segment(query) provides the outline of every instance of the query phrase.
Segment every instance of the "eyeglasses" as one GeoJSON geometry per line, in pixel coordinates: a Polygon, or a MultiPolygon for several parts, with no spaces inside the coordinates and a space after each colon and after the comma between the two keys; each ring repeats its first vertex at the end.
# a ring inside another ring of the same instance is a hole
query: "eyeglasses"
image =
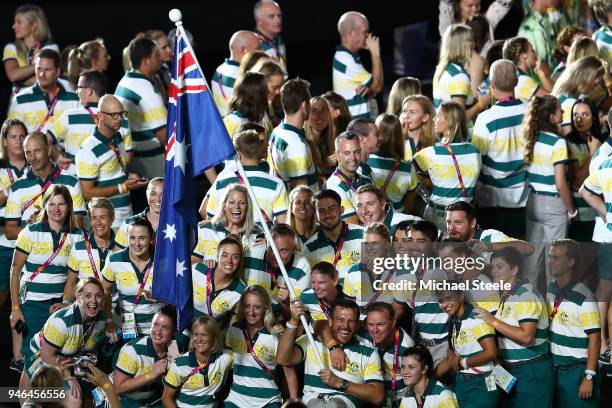
{"type": "Polygon", "coordinates": [[[127,118],[128,114],[126,111],[116,112],[111,112],[99,111],[102,113],[111,117],[111,118],[116,120],[122,118],[127,118]]]}

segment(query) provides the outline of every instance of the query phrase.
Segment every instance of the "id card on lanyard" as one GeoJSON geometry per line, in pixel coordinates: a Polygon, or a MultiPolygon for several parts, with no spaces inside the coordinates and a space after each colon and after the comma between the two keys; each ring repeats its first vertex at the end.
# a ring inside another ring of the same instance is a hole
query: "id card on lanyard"
{"type": "Polygon", "coordinates": [[[43,195],[53,182],[53,181],[59,177],[61,173],[61,170],[58,166],[51,176],[44,184],[39,192],[33,196],[30,200],[26,201],[22,207],[21,211],[23,215],[30,206],[35,203],[38,198],[43,195]]]}
{"type": "Polygon", "coordinates": [[[152,264],[148,264],[146,269],[144,275],[143,279],[139,286],[137,293],[134,300],[134,306],[132,312],[124,311],[122,315],[122,326],[123,338],[127,340],[135,338],[138,336],[138,330],[136,322],[135,311],[141,297],[144,291],[145,286],[149,276],[152,269],[152,264]]]}
{"type": "Polygon", "coordinates": [[[36,131],[39,132],[41,131],[49,120],[51,116],[53,116],[55,108],[59,99],[60,90],[58,86],[57,92],[55,96],[48,106],[47,105],[48,110],[40,125],[37,127],[36,131]]]}
{"type": "Polygon", "coordinates": [[[335,254],[333,262],[332,262],[335,268],[341,258],[341,254],[343,246],[346,240],[348,234],[349,228],[348,224],[345,223],[342,230],[341,234],[335,254]]]}
{"type": "Polygon", "coordinates": [[[461,172],[459,164],[455,154],[454,153],[450,145],[448,144],[444,144],[446,145],[443,145],[447,150],[451,156],[453,161],[460,186],[461,192],[461,196],[465,198],[466,196],[467,198],[467,192],[461,172]]]}

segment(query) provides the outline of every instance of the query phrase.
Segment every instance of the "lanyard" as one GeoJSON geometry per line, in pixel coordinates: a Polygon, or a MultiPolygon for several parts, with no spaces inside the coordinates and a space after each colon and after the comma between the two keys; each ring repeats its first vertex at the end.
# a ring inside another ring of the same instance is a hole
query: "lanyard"
{"type": "Polygon", "coordinates": [[[22,214],[42,195],[43,195],[53,182],[54,180],[58,178],[61,173],[61,170],[58,166],[56,169],[49,179],[45,183],[37,194],[25,203],[24,204],[22,208],[22,214]]]}
{"type": "MultiPolygon", "coordinates": [[[[99,274],[97,269],[95,260],[94,260],[89,239],[85,235],[84,237],[85,247],[92,269],[92,271],[94,275],[97,280],[100,280],[99,274]]],[[[102,259],[100,259],[101,264],[102,263],[102,259]]]]}
{"type": "Polygon", "coordinates": [[[513,283],[509,292],[507,292],[507,294],[500,298],[500,304],[498,310],[501,313],[503,311],[503,307],[508,298],[509,298],[517,287],[520,286],[519,283],[513,283]]]}
{"type": "Polygon", "coordinates": [[[553,308],[550,315],[550,319],[552,323],[552,321],[556,315],[558,311],[558,309],[560,305],[563,301],[566,294],[576,283],[577,282],[572,280],[563,288],[559,290],[558,294],[556,295],[553,308]]]}
{"type": "MultiPolygon", "coordinates": [[[[272,222],[265,211],[260,206],[260,210],[263,217],[265,221],[269,228],[271,228],[273,224],[272,222]]],[[[235,171],[235,177],[236,175],[238,181],[241,185],[245,185],[245,181],[241,174],[240,175],[239,171],[235,171]]]]}
{"type": "Polygon", "coordinates": [[[91,108],[92,107],[86,106],[85,107],[85,108],[94,122],[97,127],[99,123],[99,121],[96,115],[91,108]]]}
{"type": "Polygon", "coordinates": [[[46,269],[57,256],[61,250],[68,236],[68,233],[63,233],[61,238],[56,249],[46,261],[41,265],[30,275],[29,280],[31,282],[45,269],[46,269]]]}
{"type": "Polygon", "coordinates": [[[400,331],[397,329],[394,336],[394,348],[393,361],[391,377],[392,377],[391,384],[391,390],[394,391],[397,389],[397,371],[399,363],[400,336],[400,331]]]}
{"type": "Polygon", "coordinates": [[[7,168],[7,173],[12,187],[12,184],[14,184],[15,180],[12,170],[9,168],[7,168]]]}
{"type": "Polygon", "coordinates": [[[328,307],[319,299],[317,297],[317,301],[324,314],[327,318],[327,320],[330,320],[331,318],[331,314],[328,307]]]}
{"type": "Polygon", "coordinates": [[[223,98],[223,99],[227,99],[227,98],[224,91],[223,87],[222,78],[223,77],[221,71],[220,73],[219,71],[217,80],[219,87],[220,91],[223,98]]]}
{"type": "Polygon", "coordinates": [[[379,296],[383,293],[384,289],[383,289],[390,280],[394,273],[393,271],[389,271],[389,272],[386,277],[381,286],[381,289],[375,292],[372,298],[367,303],[363,308],[365,310],[373,303],[377,300],[379,296]]]}
{"type": "Polygon", "coordinates": [[[212,307],[212,301],[211,296],[213,292],[213,281],[212,268],[208,268],[206,276],[207,280],[206,289],[206,299],[208,314],[209,316],[213,316],[212,307]]]}
{"type": "Polygon", "coordinates": [[[283,56],[281,54],[279,46],[275,44],[273,40],[270,40],[261,34],[255,31],[253,33],[259,40],[263,42],[269,47],[273,48],[275,51],[279,60],[279,61],[283,60],[283,56]]]}
{"type": "Polygon", "coordinates": [[[515,99],[515,98],[511,96],[509,97],[505,97],[498,99],[497,103],[500,103],[514,101],[515,99]]]}
{"type": "Polygon", "coordinates": [[[150,273],[152,269],[152,265],[153,264],[149,263],[146,268],[144,273],[144,277],[141,283],[140,284],[138,291],[136,295],[134,303],[134,308],[137,305],[141,297],[144,290],[144,287],[146,283],[150,273]]]}
{"type": "Polygon", "coordinates": [[[341,252],[349,229],[348,224],[345,223],[343,227],[338,245],[333,262],[332,262],[335,268],[338,262],[341,258],[341,252]]]}
{"type": "Polygon", "coordinates": [[[245,340],[247,349],[255,361],[264,371],[271,379],[274,379],[274,375],[270,369],[258,358],[251,343],[251,340],[249,336],[248,332],[246,328],[243,328],[242,331],[243,336],[245,340]]]}
{"type": "Polygon", "coordinates": [[[271,279],[271,290],[274,289],[275,286],[278,286],[278,281],[277,274],[272,267],[268,261],[266,261],[267,265],[267,270],[270,275],[271,279]]]}
{"type": "Polygon", "coordinates": [[[467,197],[467,194],[465,186],[458,162],[456,157],[450,145],[448,144],[444,144],[446,145],[443,145],[448,151],[452,158],[460,185],[461,191],[461,196],[463,197],[467,197]]]}
{"type": "Polygon", "coordinates": [[[202,372],[210,363],[210,361],[206,361],[206,362],[200,364],[196,367],[192,369],[192,370],[180,383],[178,388],[180,388],[193,376],[197,374],[202,372]]]}
{"type": "Polygon", "coordinates": [[[58,86],[57,91],[57,92],[55,96],[48,107],[48,111],[43,119],[42,123],[40,124],[36,130],[37,131],[41,131],[44,127],[45,125],[53,114],[55,108],[58,101],[60,92],[59,88],[58,86]]]}
{"type": "Polygon", "coordinates": [[[392,178],[392,177],[397,170],[402,160],[398,158],[394,163],[388,174],[386,179],[382,187],[383,193],[386,197],[386,192],[392,178]]]}
{"type": "Polygon", "coordinates": [[[336,176],[346,185],[354,192],[356,189],[353,183],[347,178],[338,171],[336,170],[334,174],[336,176]]]}
{"type": "MultiPolygon", "coordinates": [[[[89,338],[93,334],[93,330],[96,324],[96,320],[94,320],[87,329],[84,334],[81,340],[80,344],[78,348],[77,354],[79,354],[79,353],[83,347],[85,347],[89,338]]],[[[42,348],[42,343],[41,346],[42,348]]]]}
{"type": "Polygon", "coordinates": [[[125,166],[118,147],[113,144],[112,141],[108,141],[106,145],[114,154],[122,170],[125,172],[125,166]]]}

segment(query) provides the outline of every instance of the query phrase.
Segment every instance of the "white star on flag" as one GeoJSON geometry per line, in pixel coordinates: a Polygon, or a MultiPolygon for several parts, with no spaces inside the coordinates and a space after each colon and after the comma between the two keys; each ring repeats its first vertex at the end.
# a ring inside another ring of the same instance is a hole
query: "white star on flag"
{"type": "Polygon", "coordinates": [[[175,140],[173,148],[174,152],[174,167],[180,167],[184,175],[185,173],[185,165],[187,161],[186,154],[186,149],[184,141],[179,142],[175,140]]]}
{"type": "Polygon", "coordinates": [[[163,231],[165,235],[164,239],[168,239],[172,242],[175,238],[176,240],[176,232],[177,232],[175,227],[174,224],[166,224],[167,226],[165,230],[163,231]]]}
{"type": "Polygon", "coordinates": [[[186,269],[185,265],[184,267],[185,262],[183,261],[179,261],[177,258],[176,267],[176,275],[179,276],[183,276],[183,273],[186,269]]]}

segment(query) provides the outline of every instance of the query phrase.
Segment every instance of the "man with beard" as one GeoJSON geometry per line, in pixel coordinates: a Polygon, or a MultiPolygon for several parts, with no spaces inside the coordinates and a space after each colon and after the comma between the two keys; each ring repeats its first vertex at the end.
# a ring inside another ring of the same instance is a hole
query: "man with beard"
{"type": "Polygon", "coordinates": [[[476,253],[480,253],[484,251],[491,252],[507,246],[515,247],[520,253],[526,256],[534,252],[534,246],[527,242],[506,236],[503,232],[493,229],[489,229],[483,230],[478,226],[476,216],[476,208],[470,203],[463,201],[459,201],[446,206],[446,219],[449,238],[459,239],[464,242],[473,242],[472,251],[476,253]]]}
{"type": "Polygon", "coordinates": [[[349,223],[359,224],[359,220],[355,208],[355,193],[359,187],[368,184],[374,184],[370,178],[362,176],[357,173],[361,160],[361,148],[359,138],[355,134],[348,132],[343,132],[335,138],[335,156],[338,163],[338,166],[334,172],[327,180],[325,184],[326,188],[333,190],[340,195],[343,208],[342,218],[349,223]]]}
{"type": "Polygon", "coordinates": [[[374,222],[381,222],[387,227],[391,235],[393,235],[396,227],[400,222],[407,221],[415,221],[421,218],[394,211],[392,208],[387,206],[387,202],[381,189],[372,184],[359,187],[356,192],[356,206],[357,214],[362,225],[366,226],[374,222]]]}

